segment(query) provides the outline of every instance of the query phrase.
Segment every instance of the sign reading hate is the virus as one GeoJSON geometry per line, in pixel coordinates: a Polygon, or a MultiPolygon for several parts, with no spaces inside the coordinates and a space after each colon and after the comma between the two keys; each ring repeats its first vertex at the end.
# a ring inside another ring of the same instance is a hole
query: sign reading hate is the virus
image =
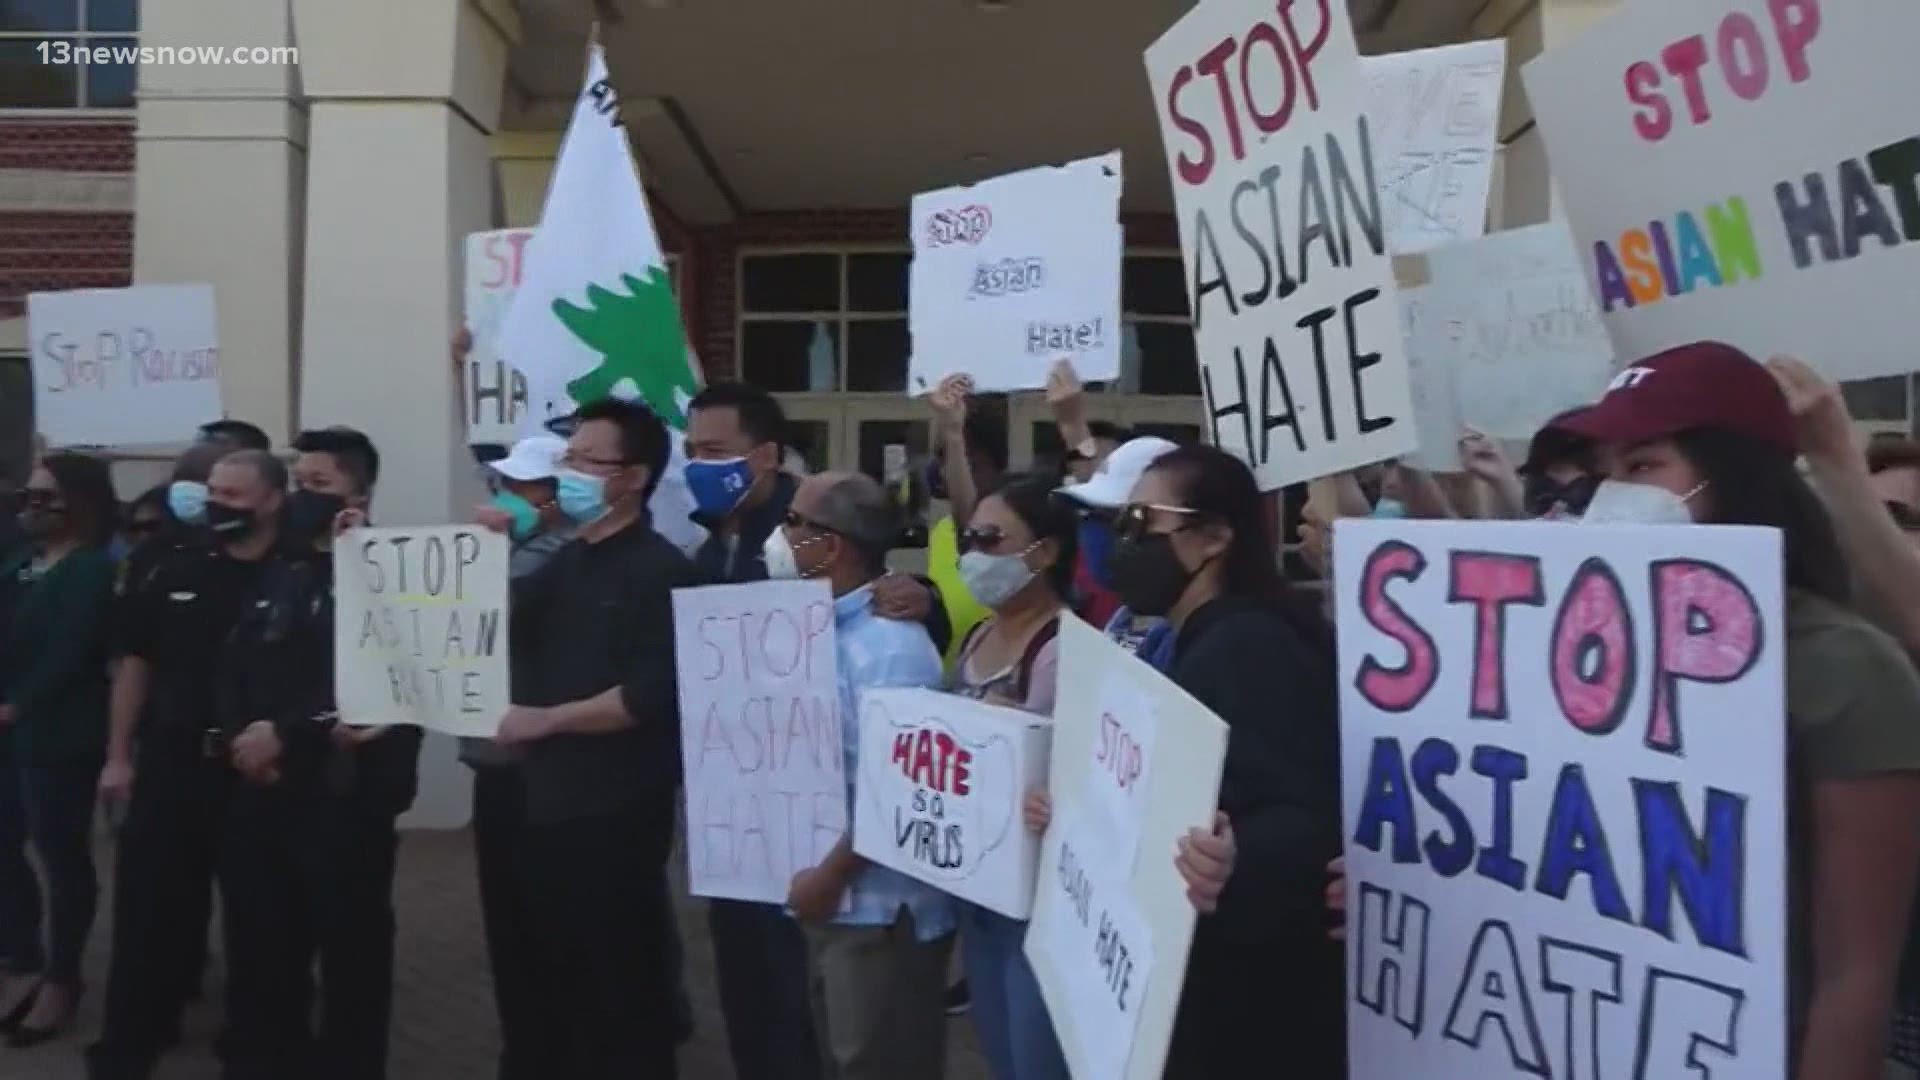
{"type": "Polygon", "coordinates": [[[1120,299],[1122,158],[1115,152],[1059,166],[1043,166],[964,186],[915,195],[911,215],[914,254],[910,275],[910,323],[913,343],[908,386],[913,395],[931,392],[949,374],[967,374],[980,392],[1043,388],[1055,362],[1067,358],[1085,381],[1117,379],[1121,352],[1120,299]]]}
{"type": "Polygon", "coordinates": [[[1350,1073],[1360,1080],[1478,1080],[1486,1076],[1621,1077],[1737,1076],[1745,1080],[1787,1077],[1784,608],[1780,533],[1759,528],[1448,523],[1374,520],[1345,522],[1335,538],[1346,840],[1350,1073]]]}
{"type": "Polygon", "coordinates": [[[1045,784],[1051,735],[1048,723],[1027,713],[924,689],[870,690],[861,696],[860,763],[854,823],[854,851],[866,858],[1017,920],[1029,917],[1040,841],[1022,823],[1021,803],[1027,791],[1045,784]]]}
{"type": "Polygon", "coordinates": [[[1347,5],[1330,1],[1214,0],[1196,6],[1147,51],[1146,58],[1172,179],[1191,297],[1206,432],[1211,442],[1246,459],[1266,490],[1390,458],[1415,449],[1410,377],[1399,326],[1372,133],[1364,108],[1359,60],[1347,5]]]}
{"type": "Polygon", "coordinates": [[[507,604],[509,544],[505,537],[477,527],[371,528],[350,531],[335,546],[335,696],[342,723],[358,726],[414,725],[453,736],[492,737],[509,705],[507,604]]]}
{"type": "Polygon", "coordinates": [[[1920,128],[1906,104],[1920,99],[1920,70],[1911,53],[1920,35],[1920,6],[1903,0],[1704,0],[1692,3],[1635,3],[1527,65],[1524,79],[1549,151],[1554,178],[1618,353],[1627,364],[1677,344],[1703,339],[1725,340],[1757,356],[1797,354],[1838,380],[1914,371],[1911,283],[1920,272],[1920,128]]]}
{"type": "Polygon", "coordinates": [[[848,830],[848,809],[837,676],[836,633],[830,589],[821,581],[771,581],[675,590],[673,595],[690,892],[695,895],[785,904],[794,873],[818,865],[848,830]]]}

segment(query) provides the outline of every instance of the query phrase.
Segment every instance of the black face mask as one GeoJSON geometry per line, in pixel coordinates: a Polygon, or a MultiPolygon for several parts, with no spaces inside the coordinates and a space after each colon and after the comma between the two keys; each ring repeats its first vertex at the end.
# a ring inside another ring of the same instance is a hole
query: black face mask
{"type": "Polygon", "coordinates": [[[254,532],[258,525],[257,516],[253,510],[228,506],[217,502],[208,502],[206,509],[207,527],[220,542],[231,544],[243,541],[254,532]]]}
{"type": "Polygon", "coordinates": [[[329,533],[337,516],[347,508],[343,496],[300,490],[289,495],[283,514],[284,525],[289,536],[302,541],[311,541],[329,533]]]}
{"type": "Polygon", "coordinates": [[[1152,618],[1163,617],[1180,601],[1196,572],[1185,567],[1174,548],[1172,534],[1147,534],[1136,539],[1119,541],[1113,549],[1109,561],[1113,588],[1121,601],[1133,614],[1152,618]]]}

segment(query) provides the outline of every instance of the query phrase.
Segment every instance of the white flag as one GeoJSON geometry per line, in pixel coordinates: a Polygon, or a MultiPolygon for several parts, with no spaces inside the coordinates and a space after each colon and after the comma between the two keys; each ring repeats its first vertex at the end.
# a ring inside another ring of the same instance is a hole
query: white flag
{"type": "Polygon", "coordinates": [[[529,403],[522,434],[532,434],[581,405],[611,397],[644,401],[668,424],[673,458],[651,505],[657,530],[685,549],[703,540],[705,532],[688,519],[695,506],[684,482],[685,408],[701,384],[644,192],[633,161],[600,45],[591,48],[586,79],[559,153],[538,229],[528,245],[521,285],[500,327],[499,353],[528,378],[529,403]]]}

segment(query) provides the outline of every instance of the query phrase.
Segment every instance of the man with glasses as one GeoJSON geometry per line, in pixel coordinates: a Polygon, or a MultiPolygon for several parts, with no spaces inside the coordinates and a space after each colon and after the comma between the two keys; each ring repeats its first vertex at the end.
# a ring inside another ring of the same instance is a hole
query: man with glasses
{"type": "Polygon", "coordinates": [[[513,686],[514,704],[500,721],[496,742],[525,748],[526,815],[519,882],[530,902],[539,991],[556,1013],[557,1042],[551,1059],[534,1063],[542,1077],[676,1076],[667,868],[681,764],[671,591],[698,583],[691,561],[654,529],[646,506],[671,457],[666,426],[643,406],[611,399],[583,407],[576,415],[557,484],[558,507],[580,530],[540,571],[512,581],[512,639],[529,647],[526,684],[513,686]]]}

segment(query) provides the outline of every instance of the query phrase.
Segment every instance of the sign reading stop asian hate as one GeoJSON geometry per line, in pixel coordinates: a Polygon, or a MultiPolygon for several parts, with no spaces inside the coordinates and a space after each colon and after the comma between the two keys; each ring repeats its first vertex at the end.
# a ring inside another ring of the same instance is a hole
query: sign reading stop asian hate
{"type": "Polygon", "coordinates": [[[925,689],[869,690],[861,696],[860,767],[854,826],[854,850],[863,857],[1012,918],[1025,919],[1030,914],[1040,839],[1023,826],[1020,806],[1027,790],[1044,785],[1051,740],[1049,723],[1031,714],[925,689]]]}
{"type": "Polygon", "coordinates": [[[187,441],[199,425],[223,417],[214,293],[210,285],[151,285],[117,289],[94,289],[29,294],[28,319],[36,426],[52,446],[169,444],[187,441]]]}
{"type": "Polygon", "coordinates": [[[491,230],[468,235],[465,248],[465,322],[473,341],[465,364],[463,398],[470,444],[510,444],[516,441],[528,408],[529,390],[525,374],[499,353],[500,325],[519,288],[528,244],[535,233],[530,228],[491,230]]]}
{"type": "Polygon", "coordinates": [[[690,888],[693,895],[785,904],[794,874],[819,864],[847,832],[849,816],[832,597],[825,582],[771,581],[675,590],[675,632],[686,798],[686,822],[690,888]]]}
{"type": "Polygon", "coordinates": [[[1266,490],[1392,457],[1416,448],[1409,370],[1399,329],[1374,140],[1364,108],[1360,63],[1346,4],[1325,0],[1214,0],[1197,6],[1147,50],[1146,59],[1170,169],[1190,289],[1205,422],[1210,441],[1248,461],[1266,490]]]}
{"type": "Polygon", "coordinates": [[[1784,611],[1780,533],[1768,529],[1678,526],[1581,526],[1362,520],[1343,523],[1335,539],[1346,841],[1350,1074],[1360,1080],[1721,1075],[1778,1080],[1787,1074],[1784,611]]]}
{"type": "Polygon", "coordinates": [[[506,538],[475,526],[371,528],[350,531],[336,544],[335,671],[336,698],[342,722],[355,726],[412,725],[457,736],[491,737],[509,705],[507,603],[509,545],[506,538]]]}

